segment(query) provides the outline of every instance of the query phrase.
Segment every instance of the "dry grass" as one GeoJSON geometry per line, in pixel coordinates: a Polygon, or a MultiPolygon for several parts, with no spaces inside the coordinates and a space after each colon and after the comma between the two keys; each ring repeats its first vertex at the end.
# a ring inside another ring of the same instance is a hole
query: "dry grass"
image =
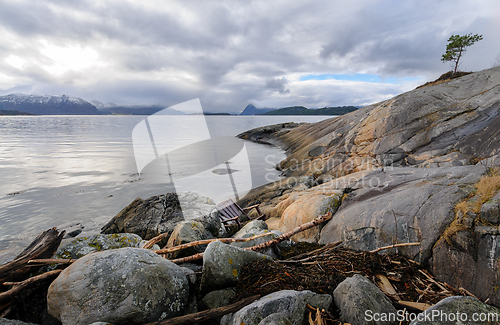
{"type": "MultiPolygon", "coordinates": [[[[453,236],[458,232],[467,230],[468,228],[462,224],[463,219],[459,219],[459,212],[461,212],[462,216],[466,216],[469,211],[475,214],[479,214],[483,204],[490,200],[500,189],[500,168],[495,168],[488,171],[487,175],[483,176],[479,182],[475,184],[475,191],[464,200],[455,206],[455,210],[456,218],[443,233],[442,237],[451,245],[453,236]]],[[[478,217],[474,222],[482,224],[482,222],[478,217]]]]}
{"type": "Polygon", "coordinates": [[[479,182],[475,184],[475,193],[456,205],[455,210],[456,212],[461,211],[464,216],[469,211],[477,214],[479,213],[483,204],[491,199],[500,189],[500,168],[493,168],[495,169],[490,169],[487,175],[483,176],[479,182]]]}

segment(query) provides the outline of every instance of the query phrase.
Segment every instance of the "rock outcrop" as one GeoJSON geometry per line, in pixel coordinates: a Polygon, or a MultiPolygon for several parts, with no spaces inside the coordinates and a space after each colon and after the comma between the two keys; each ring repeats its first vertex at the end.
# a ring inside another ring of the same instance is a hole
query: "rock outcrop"
{"type": "Polygon", "coordinates": [[[50,285],[47,297],[48,310],[51,315],[57,318],[65,325],[84,325],[99,321],[103,321],[119,324],[141,324],[156,321],[161,318],[168,318],[181,314],[187,303],[189,295],[189,285],[185,273],[182,268],[148,250],[135,248],[121,248],[87,255],[79,259],[59,275],[50,285]]]}
{"type": "MultiPolygon", "coordinates": [[[[420,246],[411,246],[398,249],[398,252],[420,262],[426,262],[431,255],[433,246],[447,227],[454,219],[454,207],[462,199],[469,195],[468,188],[472,189],[474,183],[479,181],[486,168],[482,166],[465,166],[452,168],[395,168],[388,170],[379,169],[366,173],[354,173],[349,177],[352,181],[356,176],[356,181],[351,183],[351,191],[331,220],[322,230],[320,242],[324,244],[339,241],[348,241],[348,245],[353,248],[363,250],[371,250],[396,243],[420,242],[420,246]]],[[[335,187],[339,185],[344,186],[344,177],[318,186],[319,187],[335,187]]]]}
{"type": "Polygon", "coordinates": [[[297,128],[278,138],[294,153],[279,165],[287,176],[306,175],[329,177],[337,177],[374,166],[393,164],[418,166],[427,161],[456,152],[471,160],[490,157],[500,153],[500,66],[471,74],[438,85],[417,89],[397,96],[386,101],[365,107],[346,115],[297,128]]]}
{"type": "MultiPolygon", "coordinates": [[[[242,206],[260,203],[262,211],[270,218],[266,221],[271,229],[286,231],[295,225],[308,221],[325,211],[331,211],[334,217],[325,225],[293,239],[329,243],[341,240],[354,249],[371,250],[396,243],[420,242],[419,246],[401,247],[396,251],[422,263],[430,262],[431,269],[437,278],[457,286],[461,286],[499,306],[500,301],[494,290],[500,283],[500,246],[497,228],[500,224],[497,200],[493,199],[484,203],[475,216],[463,216],[463,223],[457,224],[456,205],[474,195],[475,185],[492,167],[500,166],[500,66],[411,91],[338,117],[298,127],[277,136],[273,143],[280,143],[290,155],[277,166],[285,176],[283,180],[256,188],[238,202],[242,206]]],[[[253,139],[251,131],[246,133],[247,139],[253,139]]],[[[262,130],[256,130],[258,136],[262,130]]]]}
{"type": "MultiPolygon", "coordinates": [[[[178,222],[186,220],[192,220],[201,222],[205,228],[217,236],[219,234],[220,224],[219,218],[214,213],[215,203],[208,198],[199,196],[193,193],[168,193],[164,195],[153,196],[145,200],[138,198],[136,199],[114,217],[101,229],[101,233],[107,234],[118,233],[134,233],[147,240],[164,233],[171,234],[178,222]],[[185,202],[182,207],[190,207],[183,211],[179,202],[185,202]]],[[[163,246],[167,243],[168,237],[159,244],[163,246]]]]}

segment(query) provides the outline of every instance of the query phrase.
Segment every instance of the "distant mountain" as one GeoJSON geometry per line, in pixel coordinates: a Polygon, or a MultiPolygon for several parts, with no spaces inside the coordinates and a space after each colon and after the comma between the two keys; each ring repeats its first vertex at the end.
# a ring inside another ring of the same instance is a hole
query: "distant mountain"
{"type": "Polygon", "coordinates": [[[147,106],[147,105],[142,106],[138,105],[136,106],[109,106],[99,107],[99,111],[103,114],[107,114],[110,115],[114,114],[123,115],[151,115],[163,110],[166,115],[185,115],[185,113],[170,108],[166,108],[163,106],[155,105],[151,105],[147,106]]]}
{"type": "Polygon", "coordinates": [[[0,116],[6,116],[23,115],[36,115],[30,113],[17,111],[9,110],[0,110],[0,116]]]}
{"type": "Polygon", "coordinates": [[[327,107],[316,109],[309,109],[305,107],[301,106],[294,106],[292,107],[288,107],[282,108],[275,110],[269,111],[265,113],[258,115],[342,115],[353,111],[359,108],[352,106],[327,107]]]}
{"type": "Polygon", "coordinates": [[[99,115],[100,113],[94,105],[80,98],[71,97],[64,95],[55,95],[53,96],[47,95],[10,94],[5,96],[0,96],[0,110],[11,110],[30,113],[37,115],[99,115]]]}
{"type": "Polygon", "coordinates": [[[276,109],[262,108],[256,108],[254,105],[250,104],[246,106],[246,108],[238,115],[256,115],[263,114],[274,110],[276,109]]]}

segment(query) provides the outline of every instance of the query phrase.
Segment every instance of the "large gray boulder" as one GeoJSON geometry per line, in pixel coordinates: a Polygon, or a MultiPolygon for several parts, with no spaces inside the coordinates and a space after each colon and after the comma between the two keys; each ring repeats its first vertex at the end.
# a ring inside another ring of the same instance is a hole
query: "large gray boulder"
{"type": "Polygon", "coordinates": [[[375,285],[362,275],[357,274],[352,277],[346,279],[338,285],[333,294],[335,305],[340,309],[341,321],[355,325],[374,324],[399,324],[395,321],[376,321],[375,314],[391,314],[396,315],[396,310],[386,295],[381,292],[375,285]]]}
{"type": "Polygon", "coordinates": [[[48,290],[47,301],[49,314],[57,318],[65,325],[84,325],[98,321],[102,321],[117,324],[142,324],[181,314],[187,303],[189,294],[189,285],[184,271],[180,267],[148,250],[135,248],[121,248],[87,255],[79,259],[69,267],[63,271],[51,285],[48,290]]]}
{"type": "MultiPolygon", "coordinates": [[[[426,262],[431,255],[433,246],[443,232],[455,218],[454,208],[457,203],[469,195],[468,188],[472,189],[474,184],[479,181],[482,175],[487,169],[483,166],[463,166],[461,167],[435,168],[401,168],[379,169],[369,172],[359,172],[360,177],[355,179],[356,173],[346,177],[356,180],[350,184],[350,194],[342,203],[341,207],[324,227],[321,232],[320,243],[324,244],[340,241],[347,242],[351,248],[367,251],[396,243],[420,242],[420,246],[411,246],[400,248],[398,252],[420,262],[426,262]]],[[[328,187],[345,186],[341,178],[321,185],[321,187],[328,187]]]]}
{"type": "MultiPolygon", "coordinates": [[[[89,236],[66,239],[63,240],[55,255],[55,258],[72,259],[77,259],[90,253],[114,249],[129,247],[141,248],[146,242],[139,236],[135,234],[124,233],[122,234],[101,234],[89,236]]],[[[160,248],[156,245],[152,249],[158,249],[160,248]]]]}
{"type": "Polygon", "coordinates": [[[422,313],[417,315],[415,320],[410,323],[410,325],[430,325],[453,324],[467,325],[486,324],[498,324],[500,321],[500,309],[494,307],[483,303],[477,299],[472,297],[455,296],[453,297],[449,297],[442,300],[422,313]]]}
{"type": "Polygon", "coordinates": [[[203,292],[235,286],[237,284],[241,271],[241,269],[245,264],[257,259],[271,259],[270,257],[253,251],[246,250],[228,245],[220,242],[221,241],[216,241],[209,244],[203,256],[203,271],[201,283],[203,292]]]}
{"type": "MultiPolygon", "coordinates": [[[[257,325],[271,315],[278,314],[276,317],[281,320],[285,325],[287,320],[294,325],[303,325],[305,318],[305,314],[306,304],[322,309],[328,310],[332,303],[332,296],[325,294],[317,294],[307,290],[303,291],[283,290],[268,295],[241,309],[235,313],[224,316],[221,321],[221,325],[238,325],[242,324],[249,325],[257,325]]],[[[263,324],[271,324],[266,320],[263,324]]]]}

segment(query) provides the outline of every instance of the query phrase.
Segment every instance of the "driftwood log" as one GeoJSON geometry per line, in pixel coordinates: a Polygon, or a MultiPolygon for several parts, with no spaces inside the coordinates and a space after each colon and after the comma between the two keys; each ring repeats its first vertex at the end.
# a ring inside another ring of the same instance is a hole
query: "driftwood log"
{"type": "Polygon", "coordinates": [[[237,311],[242,308],[250,304],[260,298],[259,294],[244,299],[230,305],[208,310],[195,313],[183,316],[173,318],[157,322],[149,323],[145,325],[172,325],[193,324],[201,322],[228,314],[237,311]]]}
{"type": "Polygon", "coordinates": [[[0,303],[12,298],[23,290],[31,285],[45,280],[52,279],[56,278],[62,270],[54,270],[30,278],[26,280],[20,282],[8,283],[3,283],[6,285],[12,285],[12,288],[5,292],[0,293],[0,303]]]}
{"type": "Polygon", "coordinates": [[[43,232],[24,250],[12,261],[1,266],[0,267],[0,284],[9,281],[15,281],[21,278],[25,274],[29,272],[33,269],[33,265],[28,265],[28,260],[50,258],[55,254],[66,231],[59,233],[56,228],[53,228],[43,232]]]}
{"type": "MultiPolygon", "coordinates": [[[[244,249],[253,251],[260,250],[265,248],[270,247],[290,238],[291,237],[296,234],[306,230],[329,220],[333,217],[329,211],[328,213],[317,218],[296,228],[291,231],[264,243],[250,247],[244,248],[244,249]]],[[[203,258],[204,253],[199,253],[194,255],[182,258],[171,260],[172,263],[180,264],[196,260],[203,258]]]]}
{"type": "MultiPolygon", "coordinates": [[[[246,238],[219,238],[211,239],[196,241],[176,246],[159,250],[154,250],[155,253],[160,254],[165,254],[174,252],[180,250],[195,246],[208,244],[215,241],[220,241],[224,243],[239,242],[244,242],[267,236],[268,236],[272,233],[266,233],[246,238]]],[[[146,248],[147,244],[142,247],[146,248]]]]}
{"type": "Polygon", "coordinates": [[[326,213],[326,214],[319,217],[296,228],[289,232],[283,234],[279,236],[274,239],[261,244],[250,247],[245,249],[254,251],[259,250],[265,249],[265,248],[273,246],[283,241],[288,239],[296,234],[311,228],[329,220],[332,218],[331,212],[326,213]]]}

